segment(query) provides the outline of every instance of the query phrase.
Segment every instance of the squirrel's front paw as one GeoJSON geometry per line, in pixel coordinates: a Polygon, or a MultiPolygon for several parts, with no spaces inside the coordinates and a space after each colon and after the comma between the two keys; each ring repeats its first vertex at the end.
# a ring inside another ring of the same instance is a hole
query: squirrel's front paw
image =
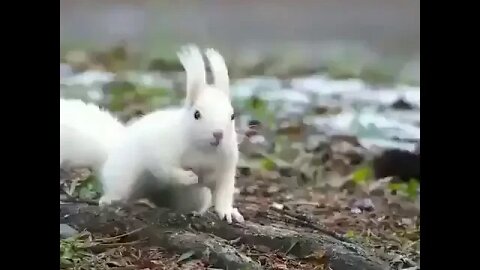
{"type": "Polygon", "coordinates": [[[179,184],[190,185],[198,183],[198,177],[194,172],[190,171],[179,171],[177,177],[176,176],[177,181],[179,184]]]}
{"type": "Polygon", "coordinates": [[[232,216],[234,220],[240,223],[242,223],[244,222],[244,218],[243,217],[240,213],[237,208],[234,208],[230,206],[226,207],[219,206],[215,206],[215,211],[221,220],[226,219],[229,224],[232,222],[232,216]]]}

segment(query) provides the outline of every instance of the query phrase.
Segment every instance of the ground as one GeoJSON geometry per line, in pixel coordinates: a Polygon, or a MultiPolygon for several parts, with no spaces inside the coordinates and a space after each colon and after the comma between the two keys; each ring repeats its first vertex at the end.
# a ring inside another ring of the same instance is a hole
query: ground
{"type": "MultiPolygon", "coordinates": [[[[384,91],[342,74],[340,81],[316,76],[306,79],[255,78],[237,81],[232,87],[232,93],[240,95],[233,99],[242,140],[240,147],[241,158],[238,167],[235,204],[246,219],[245,224],[229,224],[220,220],[212,213],[199,217],[174,213],[167,209],[153,207],[145,203],[100,209],[97,202],[101,189],[93,176],[84,170],[60,178],[61,269],[68,269],[358,269],[420,269],[420,242],[419,179],[408,179],[419,174],[419,150],[406,156],[412,166],[396,166],[404,163],[394,157],[384,163],[372,162],[380,153],[359,140],[373,137],[377,143],[387,141],[396,147],[419,141],[419,101],[414,98],[407,99],[410,105],[400,111],[405,118],[402,125],[379,116],[400,112],[389,103],[405,93],[412,94],[413,89],[388,85],[391,89],[384,91]],[[373,102],[378,111],[373,115],[369,110],[353,112],[356,117],[347,128],[361,126],[354,130],[336,130],[352,112],[351,92],[363,95],[353,95],[357,107],[366,107],[373,102]],[[396,169],[406,176],[401,183],[390,178],[376,179],[376,164],[386,164],[382,174],[389,174],[396,169]],[[251,89],[252,96],[242,96],[251,89]],[[316,93],[312,99],[310,89],[316,93]],[[408,130],[401,127],[408,124],[408,130]]],[[[61,81],[61,95],[73,98],[93,99],[126,121],[167,105],[178,104],[183,97],[183,72],[144,73],[140,72],[119,72],[116,60],[100,69],[123,74],[114,80],[104,71],[81,73],[82,69],[98,69],[98,62],[79,65],[68,61],[69,65],[60,66],[68,71],[61,81]]],[[[385,84],[383,76],[375,75],[376,80],[385,84]]]]}
{"type": "MultiPolygon", "coordinates": [[[[200,217],[176,214],[164,209],[141,205],[102,210],[91,201],[60,204],[62,223],[66,223],[82,233],[61,241],[63,269],[118,269],[175,269],[205,269],[209,268],[234,269],[386,269],[419,269],[419,214],[413,202],[399,195],[360,196],[366,185],[351,192],[307,187],[292,189],[288,182],[271,172],[260,175],[240,176],[237,185],[239,189],[235,203],[247,220],[245,225],[220,222],[213,213],[200,217]],[[356,266],[349,266],[351,260],[356,266]]],[[[84,181],[80,175],[78,183],[84,181]]]]}

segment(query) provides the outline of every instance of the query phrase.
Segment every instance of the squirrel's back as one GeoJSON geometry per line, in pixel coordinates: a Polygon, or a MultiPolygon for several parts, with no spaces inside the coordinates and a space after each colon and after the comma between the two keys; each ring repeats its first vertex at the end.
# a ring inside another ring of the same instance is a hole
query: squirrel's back
{"type": "Polygon", "coordinates": [[[160,141],[170,141],[170,143],[174,143],[181,139],[182,134],[182,130],[184,127],[184,123],[182,122],[183,108],[179,107],[172,107],[153,112],[138,119],[127,125],[125,134],[126,134],[127,140],[131,139],[136,142],[141,142],[145,143],[150,147],[150,143],[156,144],[160,141]]]}
{"type": "Polygon", "coordinates": [[[105,159],[106,155],[124,133],[125,129],[124,125],[110,113],[101,109],[96,104],[89,104],[79,100],[69,100],[60,98],[60,167],[64,164],[68,164],[72,166],[78,166],[95,167],[100,166],[105,159]]]}

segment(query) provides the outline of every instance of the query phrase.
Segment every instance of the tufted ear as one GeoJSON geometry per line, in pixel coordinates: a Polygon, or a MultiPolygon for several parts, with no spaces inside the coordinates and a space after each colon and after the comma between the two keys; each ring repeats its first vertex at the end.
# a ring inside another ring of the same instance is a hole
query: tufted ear
{"type": "Polygon", "coordinates": [[[186,97],[185,101],[187,105],[193,105],[200,92],[206,84],[206,76],[205,65],[202,54],[197,46],[191,44],[181,48],[177,55],[181,63],[185,70],[186,74],[186,97]]]}
{"type": "Polygon", "coordinates": [[[211,69],[214,81],[214,86],[219,89],[225,92],[229,96],[230,96],[228,67],[227,67],[224,59],[222,55],[214,49],[210,48],[205,50],[205,54],[208,61],[210,65],[210,69],[211,69]]]}

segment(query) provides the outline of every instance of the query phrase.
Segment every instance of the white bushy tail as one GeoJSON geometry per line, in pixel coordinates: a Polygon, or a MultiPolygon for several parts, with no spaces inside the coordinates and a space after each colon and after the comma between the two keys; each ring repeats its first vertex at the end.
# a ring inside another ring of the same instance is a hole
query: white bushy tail
{"type": "Polygon", "coordinates": [[[77,167],[86,167],[97,170],[102,166],[107,157],[108,153],[115,145],[123,134],[125,127],[120,121],[108,112],[101,109],[96,104],[89,104],[79,100],[69,100],[60,98],[60,167],[65,169],[77,167]]]}

